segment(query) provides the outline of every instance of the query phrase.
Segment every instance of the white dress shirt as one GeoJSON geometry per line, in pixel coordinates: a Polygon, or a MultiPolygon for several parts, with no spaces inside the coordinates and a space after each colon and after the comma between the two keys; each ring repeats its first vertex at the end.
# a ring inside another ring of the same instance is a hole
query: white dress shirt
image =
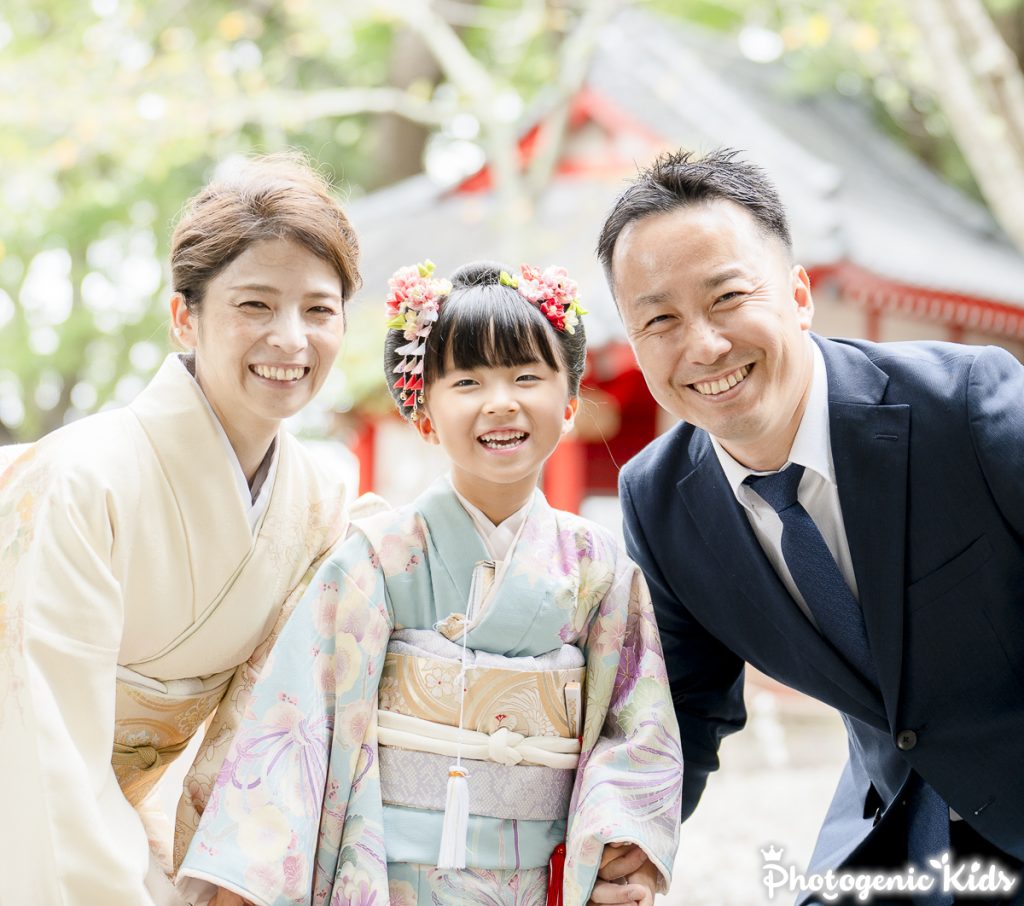
{"type": "MultiPolygon", "coordinates": [[[[816,524],[854,597],[859,597],[840,504],[831,449],[826,367],[822,353],[816,344],[809,339],[813,352],[812,381],[806,407],[784,467],[796,462],[805,468],[798,490],[798,500],[816,524]]],[[[793,579],[782,553],[782,523],[777,513],[751,488],[742,483],[749,475],[770,474],[754,471],[737,462],[712,435],[713,447],[729,483],[767,557],[781,580],[803,612],[814,622],[809,610],[793,579]]]]}

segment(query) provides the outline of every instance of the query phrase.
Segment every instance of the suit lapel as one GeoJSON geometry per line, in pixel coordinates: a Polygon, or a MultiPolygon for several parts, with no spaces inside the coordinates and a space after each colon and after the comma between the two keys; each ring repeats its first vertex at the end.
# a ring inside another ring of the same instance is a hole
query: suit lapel
{"type": "Polygon", "coordinates": [[[708,549],[717,560],[717,575],[732,582],[733,589],[746,599],[750,607],[770,620],[784,637],[798,648],[819,679],[824,679],[832,692],[828,699],[837,707],[873,725],[883,720],[876,694],[852,671],[815,629],[794,601],[765,555],[740,505],[736,500],[706,434],[698,430],[693,439],[695,469],[676,486],[708,549]],[[736,564],[743,564],[742,572],[737,570],[736,564]]]}
{"type": "Polygon", "coordinates": [[[856,348],[819,339],[826,363],[829,387],[829,417],[832,451],[840,502],[868,637],[877,670],[880,687],[891,724],[897,714],[903,647],[904,561],[910,410],[908,405],[881,405],[888,378],[856,348]]]}

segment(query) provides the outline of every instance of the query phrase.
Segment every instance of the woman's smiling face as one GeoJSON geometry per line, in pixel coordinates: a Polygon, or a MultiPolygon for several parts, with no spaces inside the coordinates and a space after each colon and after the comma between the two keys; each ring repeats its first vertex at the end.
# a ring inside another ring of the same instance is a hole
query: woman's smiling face
{"type": "Polygon", "coordinates": [[[178,338],[195,351],[197,379],[241,459],[240,443],[269,444],[283,419],[295,414],[311,400],[323,384],[336,358],[344,333],[341,280],[332,266],[302,245],[284,238],[255,242],[210,280],[196,312],[189,311],[180,295],[172,299],[172,313],[178,338]]]}

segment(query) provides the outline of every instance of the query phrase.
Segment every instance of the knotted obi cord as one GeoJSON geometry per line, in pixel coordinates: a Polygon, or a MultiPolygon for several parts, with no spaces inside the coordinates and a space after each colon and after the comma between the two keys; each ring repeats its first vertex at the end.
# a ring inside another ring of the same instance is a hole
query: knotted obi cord
{"type": "Polygon", "coordinates": [[[540,736],[526,737],[503,726],[489,734],[445,725],[406,715],[385,711],[378,711],[378,740],[381,745],[434,754],[493,762],[506,765],[528,764],[560,769],[575,769],[578,763],[581,746],[578,738],[571,739],[554,736],[540,736]]]}
{"type": "Polygon", "coordinates": [[[111,762],[115,767],[126,767],[145,772],[169,765],[177,755],[186,749],[190,740],[175,745],[167,745],[157,748],[151,745],[127,745],[115,742],[113,748],[111,762]]]}
{"type": "MultiPolygon", "coordinates": [[[[557,769],[527,764],[509,765],[481,760],[472,762],[472,767],[466,773],[471,814],[502,819],[532,821],[553,821],[567,819],[576,773],[575,769],[557,769]]],[[[382,801],[386,805],[440,812],[446,811],[448,773],[452,757],[381,745],[378,750],[382,801]]]]}
{"type": "Polygon", "coordinates": [[[118,665],[115,693],[115,726],[111,763],[124,795],[132,805],[138,805],[154,787],[166,769],[188,745],[197,730],[217,707],[235,671],[231,669],[209,677],[166,681],[155,680],[118,665]]]}

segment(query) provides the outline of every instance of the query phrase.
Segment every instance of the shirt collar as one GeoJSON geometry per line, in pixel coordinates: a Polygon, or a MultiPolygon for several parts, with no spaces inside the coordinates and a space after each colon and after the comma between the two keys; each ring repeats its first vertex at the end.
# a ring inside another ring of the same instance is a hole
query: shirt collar
{"type": "MultiPolygon", "coordinates": [[[[835,484],[835,475],[830,442],[827,374],[823,353],[811,339],[813,362],[811,386],[806,407],[791,448],[786,464],[797,463],[814,472],[831,484],[835,484]]],[[[749,505],[741,491],[744,481],[748,476],[761,473],[750,469],[740,463],[711,435],[712,445],[731,488],[738,501],[745,506],[749,505]]]]}

